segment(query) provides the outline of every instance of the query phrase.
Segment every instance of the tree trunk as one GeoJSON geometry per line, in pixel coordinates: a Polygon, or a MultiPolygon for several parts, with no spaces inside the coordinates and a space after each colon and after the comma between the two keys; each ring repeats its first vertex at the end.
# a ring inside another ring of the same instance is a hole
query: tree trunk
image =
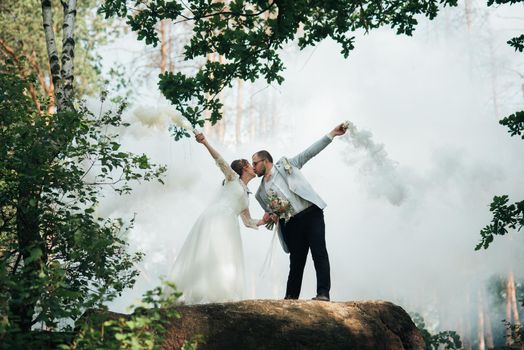
{"type": "Polygon", "coordinates": [[[493,331],[492,330],[491,320],[489,316],[489,311],[486,302],[485,294],[486,295],[484,288],[480,291],[481,299],[480,301],[479,299],[479,303],[482,309],[482,312],[484,323],[485,339],[487,348],[489,349],[494,347],[493,331]]]}
{"type": "MultiPolygon", "coordinates": [[[[40,297],[39,278],[39,274],[44,266],[45,256],[45,246],[39,233],[39,215],[38,211],[39,197],[39,192],[36,187],[30,176],[26,176],[26,180],[21,180],[17,204],[17,236],[19,249],[23,262],[19,282],[13,291],[10,295],[15,296],[10,302],[10,309],[14,316],[14,323],[17,324],[21,332],[25,333],[30,332],[33,321],[33,317],[36,305],[40,297]]],[[[26,172],[31,172],[28,168],[26,172]]]]}
{"type": "Polygon", "coordinates": [[[254,87],[253,89],[253,84],[251,84],[250,93],[250,101],[248,110],[249,130],[249,139],[253,141],[256,137],[256,122],[253,103],[253,97],[252,99],[254,87]]]}
{"type": "MultiPolygon", "coordinates": [[[[508,279],[506,285],[506,322],[507,322],[511,323],[512,319],[511,314],[511,289],[510,282],[511,280],[508,276],[508,279]]],[[[513,343],[512,335],[511,333],[511,329],[507,328],[506,329],[506,345],[510,347],[513,343]]],[[[512,276],[512,272],[510,272],[509,276],[512,276]]]]}
{"type": "Polygon", "coordinates": [[[168,70],[172,72],[174,70],[173,55],[173,26],[171,22],[168,22],[167,28],[168,44],[167,50],[168,54],[167,56],[169,64],[168,65],[168,70]]]}
{"type": "MultiPolygon", "coordinates": [[[[467,350],[472,350],[472,337],[471,318],[469,312],[465,319],[465,330],[464,345],[464,349],[467,350]]],[[[466,310],[471,310],[471,299],[470,294],[472,293],[467,293],[466,298],[466,310]]]]}
{"type": "MultiPolygon", "coordinates": [[[[217,122],[216,126],[218,129],[218,139],[221,144],[223,144],[225,140],[226,128],[226,116],[224,112],[225,108],[225,101],[224,94],[223,90],[220,92],[218,96],[219,100],[222,104],[221,112],[222,116],[222,118],[217,122]]],[[[219,62],[220,64],[224,64],[224,58],[223,56],[219,56],[219,62]]]]}
{"type": "Polygon", "coordinates": [[[49,99],[48,112],[50,114],[52,114],[56,112],[56,107],[55,90],[54,85],[52,80],[50,80],[49,85],[48,95],[49,99]]]}
{"type": "Polygon", "coordinates": [[[53,21],[52,7],[51,0],[42,0],[41,3],[42,9],[43,23],[43,27],[46,41],[46,45],[48,54],[51,76],[51,80],[53,81],[54,89],[57,92],[61,90],[61,70],[59,57],[56,44],[53,21]]]}
{"type": "Polygon", "coordinates": [[[162,74],[166,71],[167,63],[167,43],[166,20],[161,20],[160,23],[161,45],[160,50],[161,55],[160,68],[162,74]]]}
{"type": "Polygon", "coordinates": [[[478,340],[478,350],[485,350],[485,337],[484,330],[485,324],[484,320],[483,303],[481,292],[479,290],[478,295],[478,304],[477,308],[478,312],[478,326],[477,330],[478,340]]]}
{"type": "Polygon", "coordinates": [[[64,17],[64,23],[62,27],[63,33],[61,65],[60,63],[53,26],[52,9],[52,5],[51,0],[41,0],[42,7],[43,25],[50,66],[53,85],[55,94],[57,111],[68,110],[73,110],[74,82],[74,53],[75,43],[73,35],[74,34],[76,14],[76,0],[62,1],[64,17]]]}
{"type": "Polygon", "coordinates": [[[235,127],[235,134],[236,144],[240,144],[241,142],[241,131],[243,111],[243,81],[240,79],[238,79],[237,96],[236,120],[235,127]]]}
{"type": "Polygon", "coordinates": [[[64,16],[63,33],[62,66],[61,75],[63,82],[61,94],[59,97],[58,110],[73,110],[74,84],[74,47],[75,49],[74,33],[76,14],[76,0],[70,0],[68,1],[63,1],[64,16]],[[63,99],[60,101],[60,96],[63,99]]]}
{"type": "Polygon", "coordinates": [[[491,85],[493,104],[495,118],[499,119],[500,117],[499,113],[498,96],[498,91],[497,87],[498,81],[497,68],[495,55],[493,45],[493,39],[490,38],[489,41],[490,60],[491,72],[491,85]]]}
{"type": "Polygon", "coordinates": [[[520,321],[518,312],[518,308],[516,294],[514,275],[512,271],[510,271],[508,282],[510,289],[509,288],[510,296],[510,301],[513,318],[514,324],[516,325],[520,325],[520,321]]]}
{"type": "Polygon", "coordinates": [[[486,344],[489,350],[490,349],[494,347],[494,343],[493,330],[491,322],[491,317],[489,316],[489,312],[488,308],[484,308],[484,315],[486,335],[486,344]]]}
{"type": "Polygon", "coordinates": [[[465,3],[465,13],[467,26],[468,32],[471,30],[472,20],[472,12],[471,8],[472,4],[471,5],[471,0],[466,0],[465,3]]]}

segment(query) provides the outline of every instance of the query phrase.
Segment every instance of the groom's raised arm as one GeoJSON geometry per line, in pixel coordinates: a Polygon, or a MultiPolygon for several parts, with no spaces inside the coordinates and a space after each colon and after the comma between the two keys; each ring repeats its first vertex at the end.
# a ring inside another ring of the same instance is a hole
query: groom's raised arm
{"type": "Polygon", "coordinates": [[[335,136],[343,135],[346,132],[347,128],[343,123],[338,125],[331,131],[313,144],[305,150],[293,157],[289,158],[289,162],[294,166],[300,169],[307,162],[321,151],[330,144],[335,136]]]}

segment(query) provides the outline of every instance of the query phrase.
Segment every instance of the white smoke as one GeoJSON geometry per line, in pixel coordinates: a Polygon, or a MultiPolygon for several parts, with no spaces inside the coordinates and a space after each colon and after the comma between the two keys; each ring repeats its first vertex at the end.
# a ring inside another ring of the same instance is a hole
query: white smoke
{"type": "Polygon", "coordinates": [[[140,105],[135,108],[132,113],[131,118],[139,122],[146,127],[152,128],[165,129],[169,124],[173,124],[180,128],[183,128],[194,133],[195,130],[186,118],[182,117],[180,113],[171,105],[164,103],[162,103],[156,106],[146,105],[140,105]]]}
{"type": "Polygon", "coordinates": [[[139,106],[134,109],[132,116],[143,125],[152,128],[165,128],[168,122],[169,118],[167,113],[166,113],[160,108],[153,106],[139,106]]]}
{"type": "Polygon", "coordinates": [[[344,152],[344,160],[349,164],[353,166],[357,166],[359,170],[359,179],[364,185],[372,196],[379,197],[385,197],[392,204],[397,206],[402,204],[407,197],[408,189],[397,169],[399,164],[389,158],[384,145],[374,142],[372,132],[365,130],[359,130],[353,123],[349,123],[348,132],[341,138],[349,144],[347,148],[344,152]]]}

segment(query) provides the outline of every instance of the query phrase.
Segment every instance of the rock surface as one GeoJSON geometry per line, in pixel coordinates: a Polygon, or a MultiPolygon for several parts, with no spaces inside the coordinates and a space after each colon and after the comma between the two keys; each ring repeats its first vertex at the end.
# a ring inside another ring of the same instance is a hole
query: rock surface
{"type": "Polygon", "coordinates": [[[189,340],[198,333],[203,336],[206,344],[199,344],[198,349],[255,349],[260,350],[320,349],[397,350],[405,349],[425,350],[424,340],[409,316],[402,308],[392,303],[380,301],[346,302],[334,302],[283,300],[248,300],[239,302],[183,306],[176,307],[183,317],[172,321],[163,345],[163,349],[180,349],[185,340],[189,340]]]}

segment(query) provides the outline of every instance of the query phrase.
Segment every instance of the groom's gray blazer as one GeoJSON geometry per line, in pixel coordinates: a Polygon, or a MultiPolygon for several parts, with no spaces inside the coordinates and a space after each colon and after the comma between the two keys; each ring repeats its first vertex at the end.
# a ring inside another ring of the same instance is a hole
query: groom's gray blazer
{"type": "MultiPolygon", "coordinates": [[[[283,177],[291,192],[308,201],[316,205],[321,209],[325,208],[326,204],[316,192],[302,174],[300,170],[304,164],[316,155],[333,141],[326,135],[308,148],[294,157],[290,158],[283,157],[273,164],[275,168],[283,177]],[[286,169],[286,163],[291,166],[286,169]]],[[[264,187],[263,177],[255,196],[260,205],[266,212],[270,212],[267,201],[267,193],[264,187]]],[[[277,230],[282,247],[286,253],[290,252],[283,238],[280,226],[279,224],[277,230]]]]}

